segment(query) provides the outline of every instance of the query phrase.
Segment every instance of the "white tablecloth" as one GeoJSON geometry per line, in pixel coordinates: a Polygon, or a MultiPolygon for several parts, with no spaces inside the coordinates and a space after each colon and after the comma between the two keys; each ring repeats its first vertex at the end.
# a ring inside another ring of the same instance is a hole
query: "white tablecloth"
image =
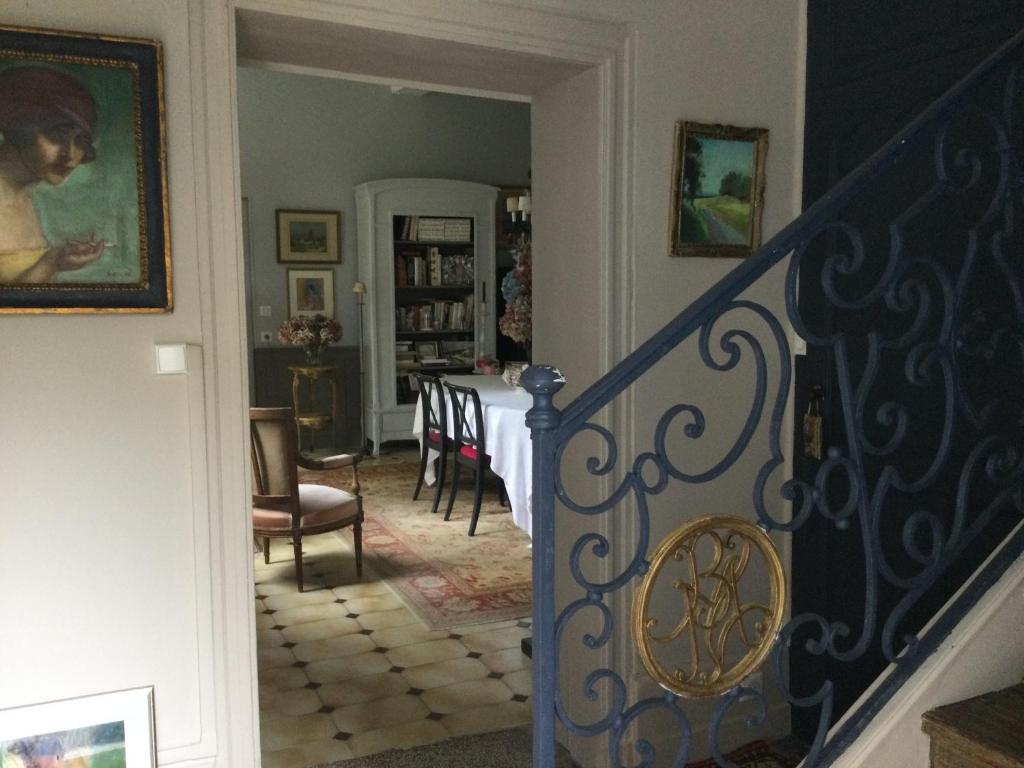
{"type": "MultiPolygon", "coordinates": [[[[482,405],[487,452],[491,457],[491,470],[504,481],[515,524],[531,535],[532,467],[532,444],[529,430],[525,424],[525,414],[532,406],[532,398],[524,389],[511,387],[499,375],[453,375],[444,378],[454,384],[476,388],[482,405]]],[[[435,481],[434,460],[438,454],[431,450],[424,478],[432,486],[435,481]]],[[[421,442],[422,402],[418,398],[414,422],[414,433],[421,442]]],[[[448,434],[452,437],[454,428],[451,406],[446,397],[448,434]]],[[[473,408],[470,402],[466,416],[473,422],[473,408]]]]}

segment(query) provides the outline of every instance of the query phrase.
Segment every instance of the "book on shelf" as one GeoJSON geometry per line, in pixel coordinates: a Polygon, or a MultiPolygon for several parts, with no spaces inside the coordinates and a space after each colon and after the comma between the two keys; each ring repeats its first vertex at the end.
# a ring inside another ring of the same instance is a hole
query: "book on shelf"
{"type": "Polygon", "coordinates": [[[444,239],[444,235],[445,219],[441,218],[425,217],[420,217],[418,223],[418,230],[416,239],[426,241],[439,241],[444,239]]]}
{"type": "Polygon", "coordinates": [[[448,365],[450,361],[446,358],[440,357],[433,358],[427,357],[420,360],[421,366],[441,366],[448,365]]]}
{"type": "Polygon", "coordinates": [[[399,287],[405,287],[407,284],[406,259],[401,255],[396,255],[395,260],[395,284],[399,287]]]}
{"type": "Polygon", "coordinates": [[[428,254],[429,262],[429,284],[432,286],[438,286],[442,285],[442,257],[439,248],[435,247],[431,247],[428,254]]]}
{"type": "Polygon", "coordinates": [[[444,241],[454,241],[469,242],[471,239],[471,219],[467,218],[450,218],[444,220],[443,237],[444,241]]]}

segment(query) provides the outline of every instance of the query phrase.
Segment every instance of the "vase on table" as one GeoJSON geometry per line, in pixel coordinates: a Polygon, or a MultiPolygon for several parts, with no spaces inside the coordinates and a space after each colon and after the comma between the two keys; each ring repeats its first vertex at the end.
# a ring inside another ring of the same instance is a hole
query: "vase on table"
{"type": "Polygon", "coordinates": [[[308,365],[315,366],[321,365],[322,350],[322,346],[306,346],[304,349],[306,360],[308,365]]]}

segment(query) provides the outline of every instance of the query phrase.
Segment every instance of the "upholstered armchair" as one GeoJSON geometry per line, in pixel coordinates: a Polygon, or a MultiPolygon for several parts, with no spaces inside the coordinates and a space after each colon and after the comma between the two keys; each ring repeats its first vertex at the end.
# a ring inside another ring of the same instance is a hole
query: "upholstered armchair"
{"type": "Polygon", "coordinates": [[[349,526],[353,526],[356,572],[359,577],[362,573],[362,531],[363,513],[358,480],[359,455],[343,454],[322,458],[314,458],[298,452],[298,440],[292,408],[251,408],[250,412],[252,469],[253,475],[253,532],[258,537],[262,537],[265,562],[269,563],[271,537],[286,537],[292,541],[298,591],[303,592],[302,537],[329,532],[349,526]],[[351,467],[352,483],[348,491],[324,485],[298,483],[299,466],[312,470],[328,470],[351,467]]]}

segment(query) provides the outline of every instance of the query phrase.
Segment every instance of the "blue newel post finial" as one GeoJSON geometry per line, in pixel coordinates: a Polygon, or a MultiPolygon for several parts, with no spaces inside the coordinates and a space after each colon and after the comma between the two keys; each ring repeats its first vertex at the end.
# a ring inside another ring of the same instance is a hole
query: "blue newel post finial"
{"type": "Polygon", "coordinates": [[[533,397],[533,407],[525,414],[526,425],[531,429],[532,447],[532,496],[531,503],[533,558],[532,576],[533,588],[533,699],[534,719],[533,742],[533,765],[537,768],[552,768],[555,764],[555,694],[558,682],[557,649],[555,645],[555,576],[554,552],[555,530],[555,460],[558,443],[557,430],[561,421],[561,412],[553,405],[553,397],[565,384],[565,379],[557,369],[548,365],[532,365],[521,374],[520,383],[533,397]]]}
{"type": "Polygon", "coordinates": [[[526,414],[526,425],[533,430],[552,430],[560,424],[560,412],[553,405],[553,397],[565,384],[565,378],[557,368],[549,365],[531,365],[521,374],[520,383],[534,398],[534,405],[526,414]]]}

